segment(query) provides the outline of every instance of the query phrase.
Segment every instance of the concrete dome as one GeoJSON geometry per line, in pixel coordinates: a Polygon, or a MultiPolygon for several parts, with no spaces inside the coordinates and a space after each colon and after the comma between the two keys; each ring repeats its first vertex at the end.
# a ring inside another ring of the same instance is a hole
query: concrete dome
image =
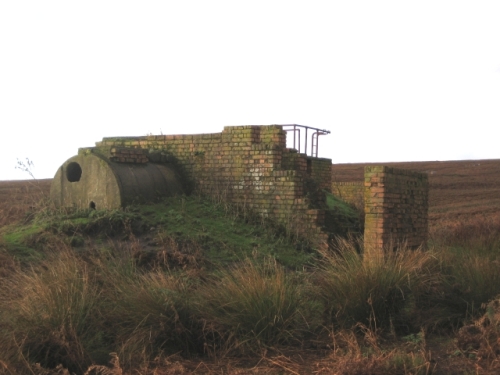
{"type": "Polygon", "coordinates": [[[57,207],[66,207],[104,209],[116,209],[134,203],[149,202],[161,197],[182,194],[182,186],[177,175],[172,167],[164,164],[146,163],[122,163],[111,161],[107,158],[98,154],[90,153],[82,153],[69,159],[58,169],[51,186],[51,199],[57,207]]]}

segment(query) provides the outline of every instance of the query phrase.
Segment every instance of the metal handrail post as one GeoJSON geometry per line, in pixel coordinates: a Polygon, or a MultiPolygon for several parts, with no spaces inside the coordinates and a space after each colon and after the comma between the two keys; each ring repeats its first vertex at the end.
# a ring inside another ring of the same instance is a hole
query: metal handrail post
{"type": "Polygon", "coordinates": [[[301,140],[300,127],[305,129],[304,152],[307,156],[308,146],[307,148],[308,140],[308,130],[310,129],[314,131],[311,138],[311,156],[317,157],[319,149],[319,135],[326,135],[331,133],[329,130],[310,127],[308,126],[296,124],[282,124],[281,127],[291,127],[291,129],[283,129],[288,132],[293,130],[294,134],[293,148],[297,149],[300,154],[301,150],[301,140]],[[298,135],[298,140],[296,139],[298,135]]]}

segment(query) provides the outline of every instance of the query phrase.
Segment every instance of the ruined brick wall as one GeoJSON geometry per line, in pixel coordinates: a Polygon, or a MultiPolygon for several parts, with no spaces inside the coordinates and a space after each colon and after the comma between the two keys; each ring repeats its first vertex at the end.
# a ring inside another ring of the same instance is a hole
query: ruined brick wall
{"type": "MultiPolygon", "coordinates": [[[[96,144],[97,151],[109,157],[133,159],[127,149],[144,149],[150,162],[172,162],[179,166],[198,192],[246,207],[266,217],[276,218],[297,232],[320,235],[324,219],[324,210],[317,201],[317,191],[331,188],[331,160],[310,158],[305,155],[286,148],[286,133],[279,124],[269,126],[243,126],[225,127],[222,133],[187,135],[155,135],[139,137],[105,138],[96,144]]],[[[138,160],[143,160],[141,156],[133,156],[138,160]]]]}
{"type": "Polygon", "coordinates": [[[360,181],[361,182],[332,182],[331,186],[331,190],[332,194],[361,210],[364,210],[364,182],[360,181]]]}
{"type": "Polygon", "coordinates": [[[332,171],[331,169],[332,163],[331,159],[319,158],[307,157],[307,169],[308,173],[315,182],[319,189],[331,192],[332,184],[331,186],[332,175],[332,171]]]}
{"type": "Polygon", "coordinates": [[[364,191],[365,207],[365,231],[364,235],[365,253],[381,253],[390,246],[394,246],[404,241],[411,249],[426,244],[428,235],[428,178],[426,174],[383,166],[366,166],[365,171],[364,191]]]}
{"type": "Polygon", "coordinates": [[[332,183],[331,159],[312,158],[286,147],[286,132],[278,125],[264,126],[243,126],[225,127],[222,133],[187,135],[155,135],[136,137],[105,138],[93,148],[79,150],[83,152],[94,152],[104,155],[114,162],[139,164],[156,163],[174,164],[198,192],[225,201],[237,204],[261,215],[281,222],[293,233],[312,236],[324,241],[328,236],[321,231],[325,221],[325,206],[324,191],[330,191],[350,203],[359,204],[361,188],[363,192],[365,219],[365,251],[379,251],[392,244],[404,241],[411,247],[419,246],[427,241],[428,182],[426,175],[398,169],[379,166],[365,167],[365,183],[332,183]]]}

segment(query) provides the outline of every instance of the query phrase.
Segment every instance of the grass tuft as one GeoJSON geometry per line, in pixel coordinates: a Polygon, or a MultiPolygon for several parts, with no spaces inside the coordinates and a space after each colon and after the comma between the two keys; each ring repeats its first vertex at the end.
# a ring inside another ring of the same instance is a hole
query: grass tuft
{"type": "Polygon", "coordinates": [[[406,322],[397,322],[401,312],[412,303],[416,295],[425,289],[432,279],[429,274],[428,270],[434,260],[430,253],[418,250],[414,251],[401,248],[382,257],[367,262],[357,250],[363,245],[353,240],[338,239],[332,249],[322,252],[322,258],[318,266],[317,280],[320,295],[327,309],[330,321],[345,327],[352,327],[359,323],[376,328],[387,328],[396,323],[401,324],[406,322]]]}
{"type": "Polygon", "coordinates": [[[200,330],[197,320],[192,316],[191,299],[192,289],[191,282],[181,275],[177,275],[159,270],[142,273],[131,263],[104,267],[105,271],[101,277],[106,285],[106,317],[109,325],[108,329],[114,333],[116,350],[125,365],[129,367],[137,363],[149,362],[162,353],[171,354],[181,352],[185,354],[202,351],[197,340],[200,330]]]}
{"type": "Polygon", "coordinates": [[[305,310],[309,308],[304,290],[274,259],[269,258],[259,263],[248,259],[235,266],[220,271],[213,281],[202,286],[198,292],[198,313],[207,321],[207,326],[215,332],[215,336],[231,341],[234,349],[257,351],[263,348],[278,344],[289,343],[301,337],[305,330],[309,330],[308,324],[304,317],[310,313],[305,310]]]}
{"type": "Polygon", "coordinates": [[[98,353],[103,344],[97,312],[100,301],[100,294],[93,281],[93,277],[86,267],[68,250],[51,257],[35,268],[25,271],[19,269],[10,275],[8,279],[2,279],[0,297],[3,308],[1,315],[0,349],[12,362],[22,362],[23,357],[29,363],[40,363],[42,366],[52,368],[60,364],[72,371],[82,371],[91,363],[91,359],[98,353]]]}

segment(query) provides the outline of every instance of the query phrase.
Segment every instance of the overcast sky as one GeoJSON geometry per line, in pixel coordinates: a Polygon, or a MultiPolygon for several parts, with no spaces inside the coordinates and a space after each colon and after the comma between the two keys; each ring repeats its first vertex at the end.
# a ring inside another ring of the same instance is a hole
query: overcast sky
{"type": "Polygon", "coordinates": [[[221,132],[225,125],[268,124],[300,124],[331,130],[331,135],[320,138],[320,156],[330,158],[336,163],[500,158],[500,1],[351,1],[206,0],[200,1],[100,1],[0,0],[0,180],[30,178],[27,174],[15,169],[17,159],[34,163],[33,174],[38,178],[51,178],[63,162],[77,153],[78,148],[90,146],[106,136],[221,132]]]}

